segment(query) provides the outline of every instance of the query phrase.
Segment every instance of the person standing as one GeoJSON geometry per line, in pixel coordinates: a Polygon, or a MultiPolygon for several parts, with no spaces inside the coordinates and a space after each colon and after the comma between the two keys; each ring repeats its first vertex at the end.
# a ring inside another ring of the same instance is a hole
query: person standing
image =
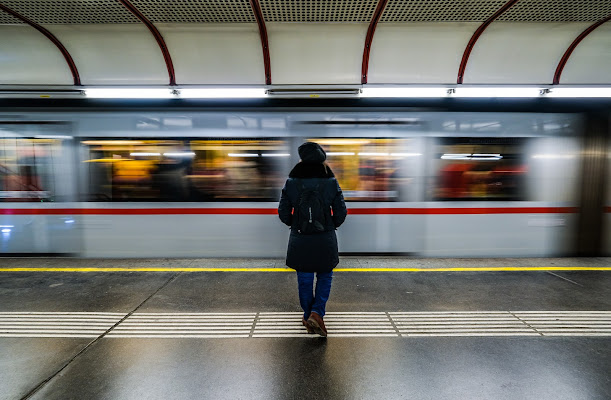
{"type": "Polygon", "coordinates": [[[282,191],[278,209],[279,216],[282,222],[291,227],[286,260],[286,265],[297,271],[298,287],[300,304],[304,312],[302,323],[309,333],[316,333],[327,337],[327,332],[323,319],[331,288],[333,270],[339,262],[337,239],[335,231],[345,220],[347,211],[342,191],[329,166],[325,163],[326,153],[318,143],[306,142],[297,148],[301,160],[291,171],[282,191]],[[316,284],[314,289],[314,278],[316,274],[316,284]]]}

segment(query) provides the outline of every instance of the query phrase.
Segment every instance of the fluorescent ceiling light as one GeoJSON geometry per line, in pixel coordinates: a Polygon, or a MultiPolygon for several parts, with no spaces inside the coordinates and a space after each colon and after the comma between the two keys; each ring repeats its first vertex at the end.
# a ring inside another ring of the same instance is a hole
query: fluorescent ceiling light
{"type": "Polygon", "coordinates": [[[326,155],[329,156],[353,156],[356,154],[353,152],[327,152],[326,155]]]}
{"type": "Polygon", "coordinates": [[[436,98],[447,97],[448,93],[448,88],[442,87],[372,87],[370,88],[363,88],[361,96],[362,97],[429,97],[436,98]]]}
{"type": "Polygon", "coordinates": [[[229,153],[228,156],[231,157],[258,157],[259,155],[255,153],[229,153]]]}
{"type": "Polygon", "coordinates": [[[3,229],[0,231],[3,233],[10,233],[11,231],[11,229],[7,228],[3,229]]]}
{"type": "Polygon", "coordinates": [[[480,86],[458,85],[457,86],[405,87],[366,87],[362,89],[361,97],[412,98],[544,98],[548,97],[552,98],[556,97],[567,98],[602,98],[611,97],[611,87],[574,87],[552,86],[480,86]]]}
{"type": "Polygon", "coordinates": [[[362,152],[357,154],[360,156],[387,156],[391,155],[389,153],[385,153],[369,152],[362,152]]]}
{"type": "Polygon", "coordinates": [[[164,156],[171,157],[194,157],[196,153],[192,152],[169,152],[167,153],[163,153],[164,156]]]}
{"type": "Polygon", "coordinates": [[[266,90],[263,88],[212,88],[208,89],[204,88],[194,88],[192,89],[179,89],[179,97],[184,98],[261,98],[266,97],[266,90]]]}
{"type": "Polygon", "coordinates": [[[291,155],[287,153],[265,153],[261,155],[264,157],[288,157],[291,155]]]}
{"type": "Polygon", "coordinates": [[[573,98],[579,98],[588,97],[592,98],[607,97],[611,97],[611,87],[585,87],[581,88],[575,87],[553,87],[546,93],[546,97],[573,98]]]}
{"type": "Polygon", "coordinates": [[[440,157],[443,159],[465,159],[466,157],[470,157],[471,154],[444,154],[440,157]]]}
{"type": "Polygon", "coordinates": [[[159,98],[173,98],[175,97],[171,89],[157,88],[91,88],[89,89],[85,89],[86,96],[90,98],[144,98],[148,99],[159,98]]]}
{"type": "Polygon", "coordinates": [[[521,98],[535,98],[541,96],[541,88],[537,87],[455,87],[451,96],[452,97],[479,98],[512,98],[516,97],[521,98]]]}
{"type": "Polygon", "coordinates": [[[82,142],[83,144],[88,145],[126,145],[124,146],[131,145],[135,145],[144,144],[144,142],[142,141],[130,140],[87,140],[82,142]]]}
{"type": "Polygon", "coordinates": [[[161,156],[161,153],[157,153],[151,152],[152,153],[144,152],[133,152],[135,153],[130,153],[130,156],[161,156]]]}
{"type": "Polygon", "coordinates": [[[309,140],[317,143],[323,145],[351,145],[368,144],[372,141],[364,139],[318,139],[316,140],[309,140]]]}
{"type": "Polygon", "coordinates": [[[14,225],[0,225],[0,228],[14,228],[14,225]]]}
{"type": "Polygon", "coordinates": [[[34,138],[39,139],[73,139],[73,137],[72,136],[62,135],[35,135],[34,138]]]}
{"type": "Polygon", "coordinates": [[[358,96],[361,90],[358,88],[311,88],[305,87],[303,88],[273,88],[268,90],[267,94],[275,97],[279,96],[294,97],[308,97],[312,98],[327,97],[333,97],[358,96]]]}

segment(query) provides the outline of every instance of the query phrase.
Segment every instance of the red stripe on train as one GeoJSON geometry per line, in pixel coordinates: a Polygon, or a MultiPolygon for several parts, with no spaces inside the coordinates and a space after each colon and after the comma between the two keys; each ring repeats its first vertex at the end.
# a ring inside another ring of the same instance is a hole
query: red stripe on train
{"type": "MultiPolygon", "coordinates": [[[[276,215],[278,211],[274,208],[144,208],[135,209],[91,208],[58,208],[56,209],[0,209],[0,215],[276,215]]],[[[352,215],[440,215],[505,214],[555,214],[578,213],[578,207],[502,207],[496,208],[486,207],[478,208],[357,208],[349,209],[348,213],[352,215]]],[[[611,207],[606,207],[606,212],[611,212],[611,207]]]]}
{"type": "Polygon", "coordinates": [[[241,208],[151,208],[129,209],[103,209],[89,208],[85,209],[76,208],[72,209],[1,209],[0,214],[9,215],[63,215],[67,214],[80,215],[272,215],[277,214],[277,209],[241,208]]]}
{"type": "Polygon", "coordinates": [[[481,207],[479,208],[366,208],[350,209],[348,214],[361,215],[380,214],[403,215],[407,214],[422,215],[445,215],[468,214],[530,214],[567,213],[578,213],[578,207],[501,207],[497,208],[487,207],[481,207]]]}

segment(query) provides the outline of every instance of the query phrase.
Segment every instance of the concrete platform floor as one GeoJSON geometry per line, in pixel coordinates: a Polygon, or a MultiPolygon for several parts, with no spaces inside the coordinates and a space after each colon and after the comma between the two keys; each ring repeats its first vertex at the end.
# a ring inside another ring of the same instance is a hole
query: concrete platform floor
{"type": "Polygon", "coordinates": [[[498,259],[452,260],[344,257],[340,266],[358,265],[362,268],[425,268],[480,267],[479,271],[420,272],[369,270],[336,273],[326,318],[330,332],[327,339],[307,334],[301,325],[294,272],[182,272],[171,268],[189,266],[226,268],[251,267],[281,268],[280,260],[136,260],[0,259],[0,399],[312,399],[610,399],[611,391],[611,259],[498,259]],[[44,268],[132,266],[133,272],[52,272],[44,268]],[[498,271],[490,267],[540,267],[534,271],[498,271]],[[603,268],[607,270],[545,270],[553,267],[603,268]],[[144,266],[168,268],[159,272],[137,271],[144,266]],[[40,270],[15,272],[6,268],[35,267],[40,270]]]}

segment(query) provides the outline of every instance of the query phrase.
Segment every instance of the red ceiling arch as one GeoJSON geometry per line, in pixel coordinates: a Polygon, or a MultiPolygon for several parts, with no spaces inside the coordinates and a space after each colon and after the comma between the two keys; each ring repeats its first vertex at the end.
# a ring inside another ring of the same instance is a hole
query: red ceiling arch
{"type": "Polygon", "coordinates": [[[559,84],[562,73],[565,66],[572,54],[575,49],[584,38],[597,28],[603,24],[611,20],[611,14],[609,16],[597,22],[589,27],[580,34],[573,42],[566,51],[560,61],[556,69],[553,80],[553,84],[555,85],[559,84]]]}
{"type": "Polygon", "coordinates": [[[258,0],[250,0],[250,4],[256,19],[258,25],[262,47],[263,53],[264,66],[265,74],[265,79],[266,85],[271,85],[272,83],[271,71],[270,56],[268,40],[267,32],[265,23],[263,15],[260,4],[258,0]]]}
{"type": "Polygon", "coordinates": [[[133,14],[142,22],[144,23],[153,35],[157,42],[160,48],[164,58],[168,72],[169,76],[169,84],[172,86],[176,85],[176,81],[174,68],[173,63],[166,44],[160,32],[136,7],[127,0],[117,0],[122,4],[133,14]]]}
{"type": "Polygon", "coordinates": [[[20,14],[1,4],[0,5],[0,9],[31,26],[40,32],[50,40],[59,49],[66,61],[69,67],[73,77],[73,81],[75,86],[81,86],[80,76],[77,68],[75,63],[67,49],[63,45],[52,33],[40,25],[20,14]]]}
{"type": "Polygon", "coordinates": [[[371,47],[372,42],[376,27],[381,17],[388,2],[388,0],[380,0],[377,6],[371,21],[369,25],[366,37],[363,54],[362,62],[361,83],[366,85],[368,78],[368,69],[371,47]]]}
{"type": "Polygon", "coordinates": [[[482,34],[488,26],[502,14],[518,2],[520,0],[510,0],[495,13],[486,20],[475,32],[471,38],[465,49],[461,62],[458,73],[457,84],[463,84],[464,76],[469,57],[474,46],[477,41],[482,34]]]}

